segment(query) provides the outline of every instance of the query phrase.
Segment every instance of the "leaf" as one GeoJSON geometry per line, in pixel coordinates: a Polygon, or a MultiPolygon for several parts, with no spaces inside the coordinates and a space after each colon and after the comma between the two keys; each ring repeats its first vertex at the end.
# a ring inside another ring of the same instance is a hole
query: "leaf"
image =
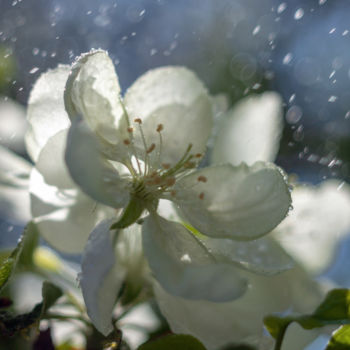
{"type": "Polygon", "coordinates": [[[33,251],[37,244],[38,240],[38,235],[35,226],[32,222],[29,222],[26,227],[20,239],[18,244],[14,250],[7,257],[2,260],[0,268],[0,292],[1,292],[11,277],[17,264],[17,263],[28,264],[32,261],[31,259],[33,251]],[[21,257],[23,253],[23,258],[21,257]]]}
{"type": "MultiPolygon", "coordinates": [[[[346,289],[334,289],[327,294],[324,300],[314,312],[314,313],[310,315],[281,317],[279,316],[270,315],[264,318],[264,323],[271,336],[276,339],[276,343],[280,346],[282,342],[285,333],[288,327],[291,323],[296,322],[305,329],[311,329],[318,328],[329,325],[350,325],[350,290],[346,289]]],[[[276,346],[276,350],[281,347],[276,346]]]]}
{"type": "Polygon", "coordinates": [[[137,350],[179,350],[179,349],[184,350],[206,350],[206,349],[201,342],[192,336],[188,335],[170,335],[163,337],[154,341],[142,344],[137,350]]]}
{"type": "Polygon", "coordinates": [[[23,246],[22,251],[19,257],[18,264],[22,265],[24,267],[28,268],[28,266],[30,266],[34,265],[33,258],[33,254],[38,245],[39,241],[39,233],[37,227],[33,222],[29,222],[26,227],[23,236],[23,246]]]}
{"type": "Polygon", "coordinates": [[[350,290],[346,289],[334,289],[328,293],[325,299],[321,304],[316,310],[313,315],[319,319],[329,320],[333,320],[339,322],[342,320],[350,320],[350,290]]]}
{"type": "Polygon", "coordinates": [[[17,246],[7,258],[3,260],[3,261],[0,267],[0,292],[1,292],[9,280],[13,272],[17,262],[22,249],[23,244],[23,240],[21,240],[18,244],[17,246]]]}
{"type": "Polygon", "coordinates": [[[346,350],[350,349],[350,327],[348,324],[337,329],[333,334],[327,346],[326,350],[346,350]]]}
{"type": "Polygon", "coordinates": [[[43,284],[42,291],[43,300],[41,304],[42,304],[41,315],[44,315],[49,308],[54,305],[57,300],[58,299],[63,295],[62,290],[53,284],[49,282],[45,281],[43,284]]]}
{"type": "Polygon", "coordinates": [[[62,295],[62,291],[54,285],[48,282],[43,283],[42,291],[43,301],[35,305],[33,309],[29,312],[24,314],[13,316],[7,312],[0,312],[0,326],[1,334],[8,336],[12,336],[16,333],[28,329],[37,323],[45,314],[50,307],[54,305],[58,298],[62,295]]]}

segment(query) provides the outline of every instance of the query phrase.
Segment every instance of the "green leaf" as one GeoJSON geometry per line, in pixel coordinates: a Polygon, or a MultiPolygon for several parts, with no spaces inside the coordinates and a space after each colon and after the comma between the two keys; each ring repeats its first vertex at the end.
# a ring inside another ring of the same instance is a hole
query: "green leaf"
{"type": "Polygon", "coordinates": [[[313,314],[309,315],[283,317],[271,315],[264,318],[264,323],[271,336],[276,339],[276,344],[275,348],[276,350],[280,349],[284,335],[288,327],[291,323],[296,322],[305,329],[311,329],[318,328],[329,325],[350,325],[350,290],[344,289],[334,289],[328,293],[324,300],[314,312],[313,314]]]}
{"type": "Polygon", "coordinates": [[[339,328],[334,332],[327,346],[326,350],[346,350],[350,349],[350,326],[346,325],[339,328]]]}
{"type": "Polygon", "coordinates": [[[29,222],[27,225],[23,234],[23,244],[22,251],[19,257],[18,264],[24,267],[28,268],[28,266],[32,266],[34,265],[33,260],[33,254],[38,245],[39,241],[39,234],[38,230],[36,226],[33,222],[29,222]]]}
{"type": "Polygon", "coordinates": [[[188,335],[170,335],[163,337],[154,341],[143,344],[137,350],[179,350],[179,349],[184,350],[206,350],[206,349],[201,342],[192,336],[188,335]]]}
{"type": "Polygon", "coordinates": [[[334,289],[328,293],[325,299],[321,304],[316,310],[313,315],[315,317],[319,319],[328,320],[333,320],[339,322],[342,320],[350,320],[350,290],[346,289],[334,289]]]}
{"type": "Polygon", "coordinates": [[[48,282],[43,283],[42,291],[43,301],[35,305],[33,309],[29,312],[24,314],[14,316],[7,312],[0,312],[0,327],[2,334],[8,336],[12,336],[18,332],[28,329],[37,324],[51,306],[53,306],[59,297],[62,296],[62,292],[59,288],[52,284],[48,282]]]}
{"type": "Polygon", "coordinates": [[[62,290],[53,284],[49,282],[45,281],[43,284],[42,291],[43,300],[42,302],[41,315],[44,315],[49,308],[54,305],[57,300],[58,299],[63,295],[62,290]]]}
{"type": "Polygon", "coordinates": [[[11,277],[17,264],[17,263],[28,264],[32,263],[32,254],[37,244],[38,240],[38,234],[34,224],[31,222],[29,222],[26,227],[20,239],[18,244],[14,250],[7,257],[2,259],[0,267],[0,292],[2,291],[11,277]]]}

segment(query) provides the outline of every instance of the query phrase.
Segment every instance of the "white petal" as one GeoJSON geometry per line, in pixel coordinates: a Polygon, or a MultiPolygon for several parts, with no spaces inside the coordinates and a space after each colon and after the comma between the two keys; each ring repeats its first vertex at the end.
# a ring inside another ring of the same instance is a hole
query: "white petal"
{"type": "Polygon", "coordinates": [[[169,292],[175,295],[194,300],[208,300],[220,302],[232,300],[241,296],[245,291],[247,286],[246,281],[239,276],[236,268],[228,264],[220,263],[216,263],[212,256],[188,230],[180,224],[166,220],[156,215],[152,215],[147,217],[143,225],[143,243],[144,251],[149,263],[150,267],[156,278],[162,285],[169,292]]]}
{"type": "Polygon", "coordinates": [[[88,314],[94,325],[102,334],[106,336],[113,330],[112,323],[112,314],[116,299],[124,278],[125,271],[117,262],[114,250],[112,236],[115,232],[112,233],[109,228],[113,224],[114,220],[107,220],[100,223],[91,233],[83,256],[81,278],[80,283],[88,314]]]}
{"type": "Polygon", "coordinates": [[[236,241],[229,239],[218,239],[202,236],[201,241],[205,246],[215,257],[217,261],[236,264],[240,267],[252,272],[265,275],[272,275],[280,273],[293,267],[293,261],[280,246],[279,244],[269,237],[264,237],[257,240],[244,242],[236,241]]]}
{"type": "Polygon", "coordinates": [[[26,135],[26,143],[27,151],[35,162],[41,149],[45,144],[49,138],[61,130],[68,128],[70,124],[68,116],[65,110],[63,96],[65,84],[70,71],[70,67],[61,65],[55,69],[51,70],[41,75],[34,85],[29,98],[27,116],[29,124],[29,128],[26,135]]]}
{"type": "MultiPolygon", "coordinates": [[[[143,75],[127,90],[124,101],[131,119],[131,121],[140,117],[148,148],[153,142],[156,146],[155,155],[159,150],[159,136],[156,130],[159,124],[163,125],[162,137],[161,162],[175,164],[184,154],[189,144],[193,144],[191,152],[195,154],[204,152],[212,126],[212,103],[207,91],[201,82],[194,73],[183,67],[164,67],[148,71],[143,75]]],[[[142,148],[141,137],[138,131],[137,125],[135,125],[135,137],[137,145],[142,148]]]]}
{"type": "Polygon", "coordinates": [[[280,138],[281,138],[283,121],[282,118],[282,99],[275,93],[271,92],[267,92],[261,95],[247,97],[238,103],[227,113],[227,117],[222,120],[222,123],[216,138],[212,155],[212,163],[224,163],[228,162],[237,165],[245,161],[249,166],[257,161],[273,161],[278,151],[280,138]]]}
{"type": "Polygon", "coordinates": [[[98,202],[112,207],[119,208],[125,206],[129,198],[129,194],[126,187],[127,183],[119,177],[117,170],[105,159],[99,150],[99,146],[94,135],[84,122],[76,118],[73,123],[69,131],[65,159],[71,176],[83,191],[98,202]]]}
{"type": "Polygon", "coordinates": [[[289,309],[293,312],[307,313],[312,312],[321,300],[321,296],[314,282],[300,269],[296,268],[278,275],[265,277],[247,273],[249,284],[248,291],[240,298],[234,301],[226,303],[216,303],[205,301],[186,300],[168,293],[157,284],[155,290],[156,298],[163,314],[169,323],[172,330],[176,333],[193,335],[203,342],[208,350],[216,350],[229,343],[247,343],[258,346],[263,335],[263,317],[274,312],[283,312],[289,309]]]}
{"type": "Polygon", "coordinates": [[[291,204],[290,193],[281,170],[272,164],[268,163],[257,162],[252,167],[242,164],[236,167],[229,164],[204,168],[184,177],[176,183],[174,200],[180,207],[181,212],[184,218],[201,233],[209,236],[245,240],[255,239],[267,233],[277,226],[286,215],[291,204]],[[199,176],[206,179],[206,182],[198,181],[199,176]]]}
{"type": "Polygon", "coordinates": [[[337,247],[344,236],[350,233],[350,186],[344,182],[339,182],[332,180],[322,182],[319,186],[298,186],[292,191],[293,205],[294,209],[291,211],[289,216],[279,225],[275,231],[275,237],[290,254],[308,270],[312,273],[319,273],[328,267],[334,257],[337,247]]]}
{"type": "Polygon", "coordinates": [[[29,174],[31,170],[31,166],[28,162],[4,147],[0,146],[0,212],[4,218],[25,223],[31,219],[28,187],[29,174]]]}
{"type": "Polygon", "coordinates": [[[0,97],[0,143],[5,146],[16,152],[23,154],[25,153],[24,137],[27,127],[27,122],[25,118],[25,109],[22,105],[7,97],[0,97]]]}
{"type": "Polygon", "coordinates": [[[59,132],[50,138],[42,149],[39,155],[36,163],[36,167],[38,171],[42,174],[47,184],[55,186],[62,189],[65,188],[74,188],[75,185],[70,176],[66,165],[64,157],[68,132],[68,128],[59,132]]]}
{"type": "Polygon", "coordinates": [[[68,253],[78,253],[82,252],[92,228],[101,220],[114,214],[112,210],[96,203],[80,191],[76,189],[68,190],[62,190],[56,187],[46,184],[41,174],[35,169],[33,169],[30,179],[31,211],[40,233],[50,245],[59,250],[68,253]]]}
{"type": "Polygon", "coordinates": [[[142,241],[141,226],[138,224],[134,224],[120,231],[116,247],[116,253],[118,257],[118,260],[122,266],[123,266],[127,269],[128,277],[128,283],[132,283],[139,286],[144,282],[144,278],[148,277],[148,273],[146,261],[143,252],[142,245],[142,241]]]}
{"type": "Polygon", "coordinates": [[[67,82],[65,93],[65,104],[71,120],[78,116],[83,117],[91,129],[108,140],[113,142],[117,134],[117,128],[119,121],[123,114],[120,102],[120,87],[113,63],[106,52],[101,50],[94,50],[80,56],[73,66],[69,79],[67,82]]]}

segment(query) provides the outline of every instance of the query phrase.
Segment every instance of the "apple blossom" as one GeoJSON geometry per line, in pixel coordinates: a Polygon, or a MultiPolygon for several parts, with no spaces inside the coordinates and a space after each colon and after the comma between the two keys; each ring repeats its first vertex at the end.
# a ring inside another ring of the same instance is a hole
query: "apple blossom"
{"type": "Polygon", "coordinates": [[[265,259],[250,260],[248,255],[233,257],[227,256],[218,242],[222,239],[249,241],[262,236],[276,226],[287,214],[290,204],[289,190],[280,169],[269,163],[257,163],[250,167],[244,164],[236,167],[226,164],[195,170],[202,158],[212,125],[212,109],[211,100],[205,88],[193,73],[182,67],[163,67],[148,72],[137,80],[127,91],[122,100],[118,81],[113,65],[104,51],[93,51],[80,57],[73,66],[65,88],[65,106],[72,123],[69,131],[65,158],[71,177],[86,194],[100,203],[117,209],[125,208],[116,220],[102,221],[92,232],[84,255],[81,283],[90,316],[100,331],[107,335],[112,326],[105,323],[107,313],[113,300],[112,296],[120,287],[113,272],[119,257],[114,255],[114,249],[105,250],[113,243],[113,230],[125,229],[142,217],[142,237],[144,254],[155,277],[168,292],[189,299],[218,301],[222,302],[235,299],[245,292],[247,285],[246,279],[241,278],[238,268],[254,270],[259,273],[276,273],[290,266],[290,260],[284,252],[267,242],[265,247],[271,254],[265,254],[265,259]],[[170,221],[156,214],[160,199],[172,201],[185,221],[206,236],[205,243],[190,229],[178,222],[170,221]],[[101,299],[101,291],[109,294],[101,299]]]}

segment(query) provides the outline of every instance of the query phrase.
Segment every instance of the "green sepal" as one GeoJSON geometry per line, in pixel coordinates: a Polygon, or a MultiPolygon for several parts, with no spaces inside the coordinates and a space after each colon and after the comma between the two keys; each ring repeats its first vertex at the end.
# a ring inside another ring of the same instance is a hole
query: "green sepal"
{"type": "Polygon", "coordinates": [[[350,347],[350,325],[346,325],[339,328],[333,333],[331,338],[327,345],[327,348],[324,350],[348,350],[350,347]]]}
{"type": "Polygon", "coordinates": [[[144,202],[139,198],[134,196],[131,198],[120,219],[109,228],[112,229],[122,229],[127,227],[131,225],[137,221],[140,218],[145,208],[144,202]]]}
{"type": "Polygon", "coordinates": [[[169,335],[158,339],[154,341],[148,342],[141,345],[138,350],[180,350],[178,349],[185,350],[207,350],[202,343],[194,337],[189,335],[183,335],[179,334],[177,335],[169,335]]]}
{"type": "Polygon", "coordinates": [[[34,250],[37,245],[38,241],[38,235],[35,226],[32,222],[29,222],[25,228],[23,233],[16,247],[7,257],[2,259],[0,267],[0,293],[4,288],[14,272],[15,268],[18,263],[23,266],[27,266],[31,265],[32,261],[32,255],[34,250]]]}
{"type": "MultiPolygon", "coordinates": [[[[264,318],[264,323],[271,336],[276,339],[276,345],[275,350],[280,349],[284,335],[289,325],[294,322],[298,323],[303,329],[311,329],[318,328],[330,325],[350,325],[350,290],[346,289],[334,289],[327,294],[324,300],[315,311],[310,315],[280,317],[280,316],[270,315],[264,318]]],[[[348,345],[350,349],[350,343],[348,345]]]]}

